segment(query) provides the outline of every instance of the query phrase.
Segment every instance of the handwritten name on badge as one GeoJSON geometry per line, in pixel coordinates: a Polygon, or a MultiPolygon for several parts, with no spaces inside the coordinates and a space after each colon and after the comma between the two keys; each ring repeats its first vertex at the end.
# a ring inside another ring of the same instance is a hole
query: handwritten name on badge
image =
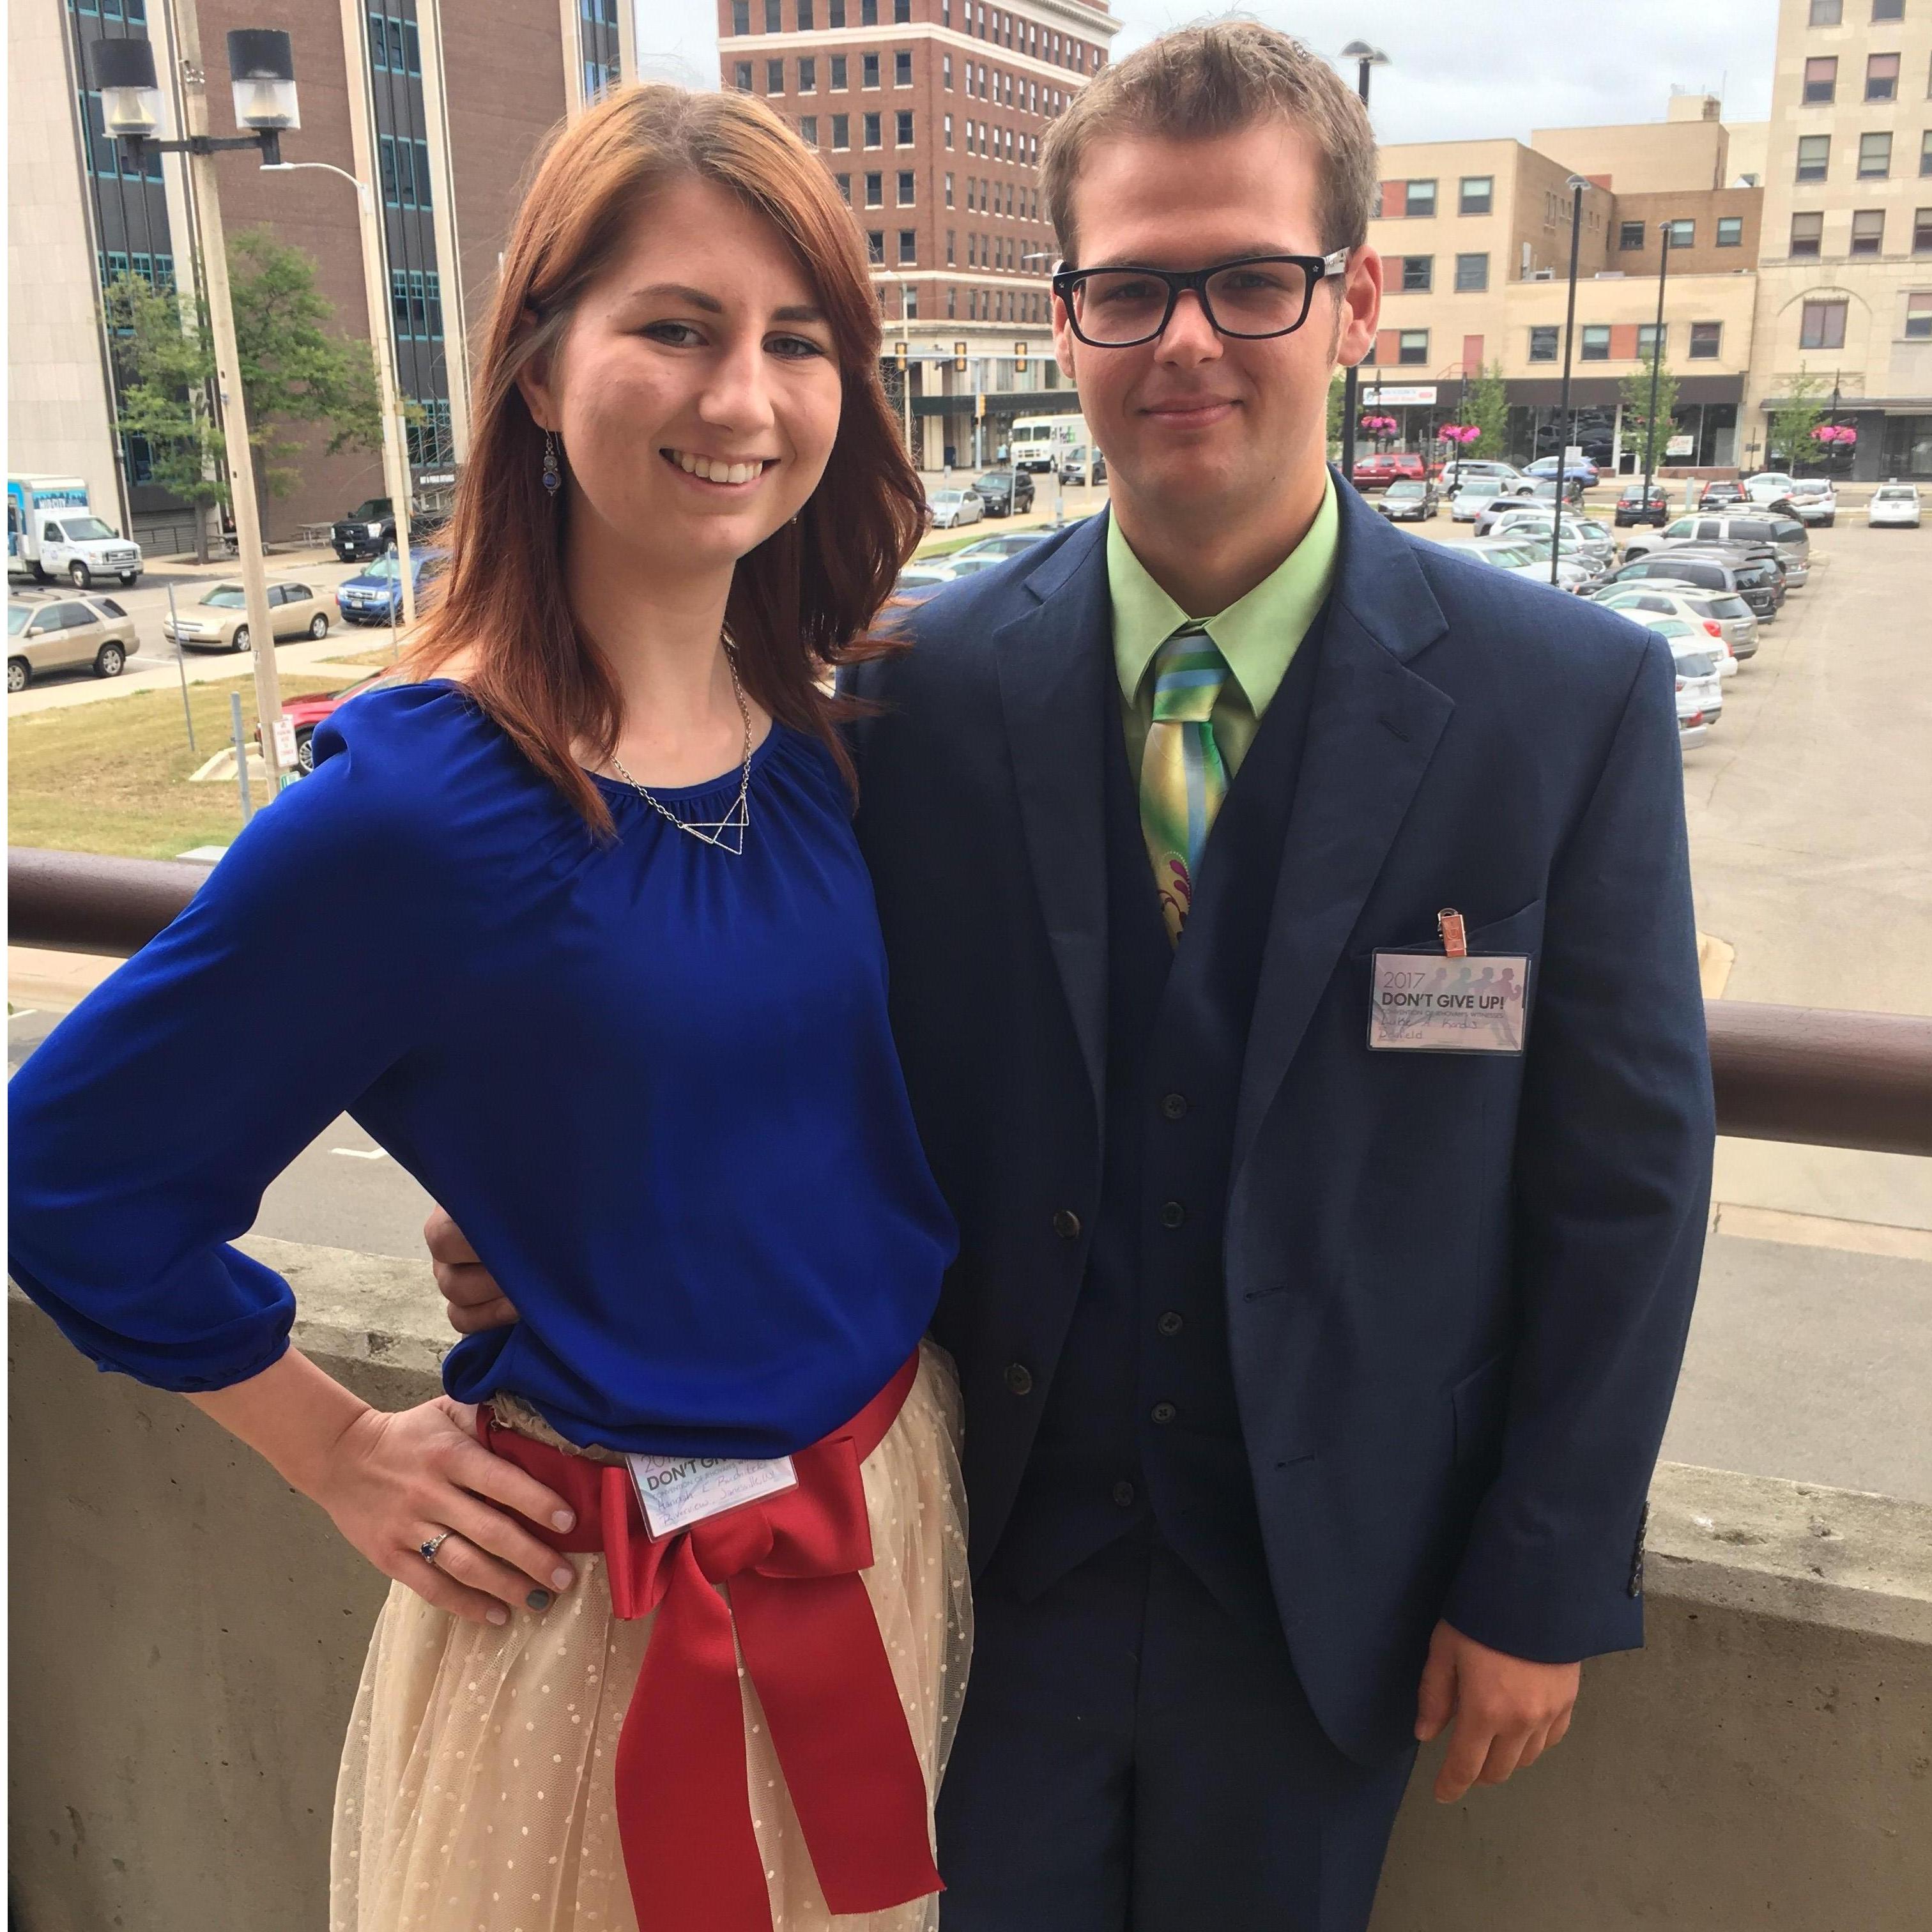
{"type": "Polygon", "coordinates": [[[1372,1049],[1520,1054],[1524,1049],[1530,956],[1509,955],[1441,956],[1426,953],[1377,952],[1373,957],[1369,1044],[1372,1049]]]}
{"type": "Polygon", "coordinates": [[[797,1480],[792,1459],[751,1460],[631,1454],[626,1456],[652,1538],[662,1538],[732,1508],[797,1487],[797,1480]]]}

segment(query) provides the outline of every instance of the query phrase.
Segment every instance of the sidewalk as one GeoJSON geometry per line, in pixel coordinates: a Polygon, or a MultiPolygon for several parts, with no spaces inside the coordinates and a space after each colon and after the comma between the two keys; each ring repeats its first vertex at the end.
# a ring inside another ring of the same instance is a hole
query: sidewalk
{"type": "MultiPolygon", "coordinates": [[[[10,698],[8,713],[10,718],[37,712],[112,700],[145,691],[178,691],[182,673],[171,662],[158,669],[128,671],[116,678],[72,681],[34,687],[10,698]]],[[[337,669],[340,656],[352,656],[388,644],[388,629],[352,629],[344,625],[319,640],[304,638],[277,646],[277,665],[284,674],[337,669]]],[[[244,682],[253,678],[253,653],[199,652],[185,658],[186,676],[190,684],[244,682]]],[[[369,667],[341,664],[344,683],[368,674],[369,667]]]]}

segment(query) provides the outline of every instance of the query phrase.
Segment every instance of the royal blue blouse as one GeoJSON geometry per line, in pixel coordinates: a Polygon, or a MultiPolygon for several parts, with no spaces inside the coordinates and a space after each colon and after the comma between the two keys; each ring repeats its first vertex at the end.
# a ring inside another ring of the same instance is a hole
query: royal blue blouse
{"type": "MultiPolygon", "coordinates": [[[[218,1389],[264,1370],[287,1348],[295,1301],[281,1277],[228,1244],[253,1224],[265,1186],[345,1109],[447,1208],[522,1314],[519,1324],[461,1340],[446,1360],[444,1386],[460,1400],[518,1392],[569,1440],[662,1453],[773,1457],[810,1444],[857,1412],[918,1344],[957,1238],[919,1143],[889,1028],[883,943],[842,782],[823,746],[778,723],[754,753],[742,856],[713,849],[676,830],[628,788],[598,778],[620,836],[604,843],[458,687],[441,681],[377,689],[350,701],[315,734],[316,770],[253,820],[182,914],[50,1034],[11,1082],[11,1274],[99,1366],[180,1391],[218,1389]]],[[[737,770],[712,783],[657,794],[692,822],[723,819],[736,798],[737,770]]]]}

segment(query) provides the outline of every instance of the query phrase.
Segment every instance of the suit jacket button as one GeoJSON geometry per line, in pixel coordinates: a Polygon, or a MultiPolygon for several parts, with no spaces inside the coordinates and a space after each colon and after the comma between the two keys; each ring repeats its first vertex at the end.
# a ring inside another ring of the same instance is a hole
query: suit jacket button
{"type": "Polygon", "coordinates": [[[1178,1092],[1172,1092],[1164,1096],[1160,1103],[1161,1110],[1164,1118],[1171,1121],[1180,1120],[1189,1112],[1189,1103],[1185,1096],[1178,1092]]]}
{"type": "Polygon", "coordinates": [[[1061,1240],[1070,1241],[1078,1239],[1082,1230],[1082,1224],[1078,1216],[1072,1210],[1063,1208],[1054,1214],[1052,1221],[1053,1230],[1061,1240]]]}
{"type": "Polygon", "coordinates": [[[1017,1362],[1009,1364],[1004,1372],[1004,1381],[1010,1390],[1016,1396],[1024,1396],[1030,1393],[1034,1385],[1030,1372],[1024,1364],[1017,1362]]]}
{"type": "Polygon", "coordinates": [[[1136,1500],[1137,1492],[1133,1482],[1123,1480],[1113,1485],[1112,1493],[1113,1501],[1119,1506],[1124,1508],[1132,1507],[1136,1500]]]}
{"type": "Polygon", "coordinates": [[[1179,1334],[1184,1327],[1183,1318],[1178,1312],[1170,1310],[1162,1312],[1156,1322],[1157,1331],[1163,1336],[1171,1337],[1179,1334]]]}
{"type": "Polygon", "coordinates": [[[1150,1418],[1154,1424],[1164,1426],[1174,1420],[1178,1412],[1174,1405],[1169,1402],[1162,1401],[1154,1405],[1150,1412],[1150,1418]]]}
{"type": "Polygon", "coordinates": [[[1179,1228],[1186,1219],[1185,1206],[1178,1200],[1169,1200],[1162,1205],[1160,1216],[1162,1225],[1169,1229],[1179,1228]]]}

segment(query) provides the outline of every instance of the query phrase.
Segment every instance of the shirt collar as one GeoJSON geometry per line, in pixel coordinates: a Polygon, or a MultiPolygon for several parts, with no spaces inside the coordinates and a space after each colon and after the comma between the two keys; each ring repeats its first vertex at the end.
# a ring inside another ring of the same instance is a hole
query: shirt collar
{"type": "MultiPolygon", "coordinates": [[[[1324,491],[1316,517],[1300,543],[1265,579],[1225,610],[1204,620],[1205,627],[1258,718],[1271,700],[1333,582],[1340,519],[1332,474],[1324,473],[1324,491]]],[[[1106,556],[1115,663],[1124,699],[1131,708],[1155,652],[1189,616],[1150,574],[1130,547],[1116,518],[1108,518],[1106,556]]]]}

